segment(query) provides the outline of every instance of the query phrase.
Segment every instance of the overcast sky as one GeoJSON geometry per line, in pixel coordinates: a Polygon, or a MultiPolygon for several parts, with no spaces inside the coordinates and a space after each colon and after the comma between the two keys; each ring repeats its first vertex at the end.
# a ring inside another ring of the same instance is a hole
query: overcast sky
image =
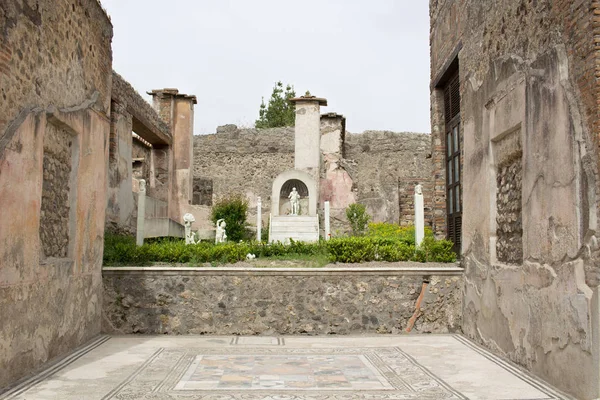
{"type": "Polygon", "coordinates": [[[214,133],[217,126],[232,123],[242,126],[252,126],[257,118],[261,97],[269,98],[275,81],[293,84],[298,96],[310,89],[311,94],[327,98],[329,106],[322,108],[322,112],[337,112],[347,116],[347,129],[355,133],[370,130],[429,132],[429,38],[428,1],[420,0],[148,0],[100,0],[111,17],[114,28],[113,49],[113,67],[147,99],[146,91],[167,87],[178,88],[181,93],[195,94],[199,100],[195,110],[195,134],[214,133]]]}

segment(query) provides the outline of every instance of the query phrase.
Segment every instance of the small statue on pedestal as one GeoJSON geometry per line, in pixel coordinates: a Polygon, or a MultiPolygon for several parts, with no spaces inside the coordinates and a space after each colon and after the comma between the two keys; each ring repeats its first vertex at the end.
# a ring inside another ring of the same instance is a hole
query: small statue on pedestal
{"type": "Polygon", "coordinates": [[[225,242],[227,238],[226,231],[226,224],[223,218],[216,221],[216,227],[215,244],[219,243],[223,243],[225,242]]]}
{"type": "Polygon", "coordinates": [[[290,193],[288,197],[290,199],[291,203],[292,210],[291,211],[291,215],[299,215],[299,204],[300,196],[295,187],[294,187],[290,193]]]}
{"type": "Polygon", "coordinates": [[[192,225],[195,220],[194,216],[190,213],[186,213],[183,217],[185,230],[185,243],[188,244],[196,244],[195,233],[191,230],[192,225]]]}

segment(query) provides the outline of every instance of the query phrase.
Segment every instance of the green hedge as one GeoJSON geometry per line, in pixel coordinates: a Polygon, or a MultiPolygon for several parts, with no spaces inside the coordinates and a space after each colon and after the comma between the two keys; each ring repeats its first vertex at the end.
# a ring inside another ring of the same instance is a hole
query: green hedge
{"type": "Polygon", "coordinates": [[[430,262],[452,262],[456,261],[456,255],[452,250],[452,242],[445,240],[437,241],[432,237],[426,237],[419,248],[415,248],[414,241],[412,245],[396,238],[358,237],[352,237],[348,238],[338,238],[332,239],[327,243],[327,247],[330,261],[334,262],[353,263],[373,261],[407,261],[430,262]]]}
{"type": "Polygon", "coordinates": [[[264,243],[252,242],[244,242],[240,243],[230,242],[215,244],[208,242],[203,242],[193,245],[186,245],[184,241],[179,239],[152,241],[141,246],[136,246],[134,238],[126,236],[117,236],[106,233],[103,261],[105,265],[148,265],[154,262],[177,263],[203,263],[207,262],[224,263],[230,263],[245,260],[248,253],[261,257],[281,256],[293,254],[310,255],[326,254],[326,249],[322,242],[314,243],[293,242],[292,244],[286,245],[279,243],[269,245],[264,243]]]}
{"type": "Polygon", "coordinates": [[[177,263],[231,263],[244,260],[249,252],[257,257],[271,257],[295,255],[327,255],[330,261],[335,262],[354,263],[370,261],[406,261],[410,260],[422,262],[432,261],[441,262],[454,262],[457,256],[452,252],[452,243],[444,240],[438,241],[428,235],[419,248],[415,250],[415,246],[397,238],[359,237],[334,238],[327,242],[308,243],[296,242],[286,245],[280,243],[270,244],[251,242],[214,244],[205,241],[195,245],[186,245],[184,241],[179,239],[165,240],[155,240],[138,247],[132,237],[105,234],[104,265],[148,265],[154,262],[177,263]]]}

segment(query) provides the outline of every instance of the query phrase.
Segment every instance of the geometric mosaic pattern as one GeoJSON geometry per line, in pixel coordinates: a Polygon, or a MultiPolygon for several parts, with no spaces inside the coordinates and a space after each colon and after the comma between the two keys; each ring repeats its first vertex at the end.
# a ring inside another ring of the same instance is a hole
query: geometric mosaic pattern
{"type": "Polygon", "coordinates": [[[161,348],[125,381],[106,396],[103,400],[143,400],[148,399],[197,400],[257,400],[262,399],[309,400],[390,399],[407,399],[467,399],[419,364],[414,359],[397,347],[373,348],[331,348],[327,349],[297,348],[229,348],[168,349],[161,348]]]}

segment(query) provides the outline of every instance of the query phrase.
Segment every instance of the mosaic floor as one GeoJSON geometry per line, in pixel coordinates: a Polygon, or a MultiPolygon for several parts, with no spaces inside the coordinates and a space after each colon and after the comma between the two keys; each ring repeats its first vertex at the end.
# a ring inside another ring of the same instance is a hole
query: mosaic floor
{"type": "Polygon", "coordinates": [[[419,336],[390,336],[371,337],[233,337],[103,337],[51,367],[46,371],[1,395],[0,399],[51,399],[140,400],[144,399],[197,400],[340,400],[363,399],[518,399],[529,400],[568,399],[549,386],[490,354],[457,335],[419,336]]]}

